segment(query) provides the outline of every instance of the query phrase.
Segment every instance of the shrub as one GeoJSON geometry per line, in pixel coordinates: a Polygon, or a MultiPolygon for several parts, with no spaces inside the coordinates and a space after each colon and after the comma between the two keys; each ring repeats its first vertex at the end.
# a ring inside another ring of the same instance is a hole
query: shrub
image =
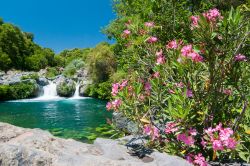
{"type": "Polygon", "coordinates": [[[181,156],[196,165],[207,165],[206,161],[213,160],[217,160],[221,161],[229,159],[236,159],[240,158],[249,162],[250,158],[249,147],[249,108],[248,106],[250,90],[249,86],[250,81],[249,68],[249,47],[246,46],[249,41],[249,24],[238,10],[233,9],[222,17],[218,9],[212,9],[202,14],[190,17],[190,27],[192,31],[193,38],[191,43],[181,39],[175,39],[166,42],[164,46],[159,43],[157,36],[152,34],[157,27],[153,23],[151,27],[148,22],[144,24],[144,29],[146,33],[138,33],[136,26],[132,24],[126,25],[126,31],[123,31],[120,40],[124,40],[124,43],[133,43],[127,46],[127,50],[131,49],[136,50],[136,54],[131,54],[132,58],[136,63],[131,65],[137,65],[136,70],[129,75],[127,79],[112,85],[112,90],[113,100],[107,104],[107,110],[111,109],[122,112],[130,119],[136,122],[141,128],[143,133],[151,139],[149,145],[154,147],[161,151],[181,156]]]}
{"type": "Polygon", "coordinates": [[[111,99],[111,95],[110,91],[111,87],[111,83],[108,81],[106,82],[101,82],[103,83],[89,85],[86,90],[86,94],[91,97],[95,97],[100,99],[104,99],[108,100],[111,99]]]}
{"type": "Polygon", "coordinates": [[[47,68],[46,77],[49,78],[53,78],[62,73],[55,67],[49,67],[47,68]]]}
{"type": "Polygon", "coordinates": [[[36,73],[31,73],[33,74],[26,75],[21,77],[21,80],[31,79],[38,80],[39,78],[38,74],[36,73]]]}
{"type": "Polygon", "coordinates": [[[23,99],[27,98],[34,97],[37,95],[38,87],[36,84],[31,83],[27,82],[29,83],[22,83],[11,85],[0,85],[0,100],[8,100],[23,99]]]}
{"type": "Polygon", "coordinates": [[[66,66],[64,71],[63,74],[68,77],[73,77],[74,75],[75,73],[76,75],[77,70],[79,70],[84,67],[84,63],[83,61],[79,59],[76,59],[72,61],[66,66]]]}

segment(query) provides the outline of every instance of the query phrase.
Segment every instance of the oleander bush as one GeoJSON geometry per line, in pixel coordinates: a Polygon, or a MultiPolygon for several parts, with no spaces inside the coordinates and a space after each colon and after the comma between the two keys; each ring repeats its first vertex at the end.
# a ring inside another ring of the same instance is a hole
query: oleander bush
{"type": "Polygon", "coordinates": [[[189,22],[190,33],[188,38],[174,38],[163,45],[161,36],[157,36],[159,30],[164,31],[161,25],[157,25],[153,22],[149,21],[143,24],[135,20],[130,20],[126,22],[119,38],[119,42],[125,45],[124,52],[130,53],[130,66],[134,67],[132,72],[128,72],[127,78],[120,82],[113,84],[112,89],[113,100],[107,103],[107,109],[121,112],[131,120],[137,123],[141,129],[142,133],[148,136],[149,140],[148,146],[155,148],[161,151],[180,156],[186,159],[195,165],[199,165],[206,166],[208,161],[215,160],[219,161],[236,160],[241,160],[250,161],[250,130],[249,111],[250,87],[249,58],[250,54],[249,45],[249,19],[241,13],[239,9],[232,9],[222,15],[218,9],[213,8],[200,14],[194,15],[184,22],[189,22]]]}

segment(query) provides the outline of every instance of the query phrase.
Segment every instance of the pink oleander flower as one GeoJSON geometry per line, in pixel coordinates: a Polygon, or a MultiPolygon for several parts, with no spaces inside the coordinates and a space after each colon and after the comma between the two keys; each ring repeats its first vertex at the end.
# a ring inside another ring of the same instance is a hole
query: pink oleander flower
{"type": "Polygon", "coordinates": [[[153,75],[154,78],[159,78],[160,76],[160,72],[155,72],[153,75]]]}
{"type": "Polygon", "coordinates": [[[196,136],[197,134],[197,130],[192,128],[189,129],[189,134],[193,136],[196,136]]]}
{"type": "Polygon", "coordinates": [[[222,142],[219,140],[213,140],[212,143],[213,150],[224,150],[224,148],[222,142]]]}
{"type": "Polygon", "coordinates": [[[219,131],[223,129],[222,124],[223,123],[219,123],[215,128],[214,131],[219,131]]]}
{"type": "Polygon", "coordinates": [[[131,33],[131,31],[127,29],[122,32],[126,35],[130,35],[131,33]]]}
{"type": "Polygon", "coordinates": [[[219,132],[219,134],[220,140],[224,141],[230,138],[233,134],[234,133],[232,129],[230,128],[223,128],[225,129],[221,129],[219,132]]]}
{"type": "Polygon", "coordinates": [[[156,56],[158,57],[159,56],[163,56],[163,50],[161,48],[161,50],[156,52],[156,56]]]}
{"type": "Polygon", "coordinates": [[[186,160],[190,163],[193,164],[193,159],[194,155],[193,154],[189,154],[186,156],[186,160]]]}
{"type": "Polygon", "coordinates": [[[191,16],[192,26],[193,27],[197,27],[198,25],[199,16],[191,16]]]}
{"type": "Polygon", "coordinates": [[[178,48],[178,44],[176,40],[172,40],[174,41],[170,41],[166,46],[167,49],[177,49],[178,48]]]}
{"type": "Polygon", "coordinates": [[[175,86],[178,88],[183,88],[184,87],[184,83],[182,82],[178,82],[180,83],[175,83],[175,86]]]}
{"type": "Polygon", "coordinates": [[[228,138],[227,140],[223,141],[224,145],[225,146],[229,149],[235,149],[237,144],[237,141],[236,140],[232,138],[228,138]]]}
{"type": "Polygon", "coordinates": [[[176,123],[172,122],[168,122],[165,126],[166,128],[165,129],[165,133],[168,134],[173,133],[179,130],[178,129],[178,128],[176,123]]]}
{"type": "Polygon", "coordinates": [[[193,93],[191,89],[187,89],[186,96],[190,98],[193,97],[193,93]]]}
{"type": "Polygon", "coordinates": [[[156,60],[156,65],[164,64],[165,62],[165,57],[163,56],[158,56],[156,60]]]}
{"type": "Polygon", "coordinates": [[[202,137],[201,145],[203,146],[204,149],[206,147],[207,143],[202,137]]]}
{"type": "Polygon", "coordinates": [[[151,129],[150,125],[145,125],[143,129],[143,131],[146,135],[150,135],[151,133],[151,129]]]}
{"type": "Polygon", "coordinates": [[[212,136],[215,131],[213,128],[209,127],[208,129],[205,129],[205,133],[209,135],[210,136],[212,136]]]}
{"type": "Polygon", "coordinates": [[[196,52],[192,52],[188,54],[187,57],[191,58],[194,62],[202,62],[203,61],[203,57],[197,53],[196,52]]]}
{"type": "Polygon", "coordinates": [[[151,84],[148,82],[146,82],[144,86],[145,91],[150,91],[151,89],[151,84]]]}
{"type": "Polygon", "coordinates": [[[121,90],[128,85],[128,80],[122,80],[124,81],[120,84],[120,88],[121,90]]]}
{"type": "Polygon", "coordinates": [[[153,129],[153,134],[152,139],[155,140],[155,139],[160,137],[159,129],[155,127],[153,129]]]}
{"type": "Polygon", "coordinates": [[[164,57],[162,49],[160,51],[156,52],[157,59],[156,60],[156,64],[158,65],[166,63],[165,62],[165,57],[164,57]]]}
{"type": "Polygon", "coordinates": [[[237,54],[236,56],[235,54],[234,60],[237,61],[246,61],[247,60],[246,56],[241,54],[237,54]]]}
{"type": "Polygon", "coordinates": [[[171,89],[170,89],[167,91],[171,94],[175,94],[175,91],[171,89]]]}
{"type": "Polygon", "coordinates": [[[222,91],[224,92],[223,93],[230,96],[231,94],[232,96],[232,90],[230,89],[226,89],[222,91]]]}
{"type": "Polygon", "coordinates": [[[113,109],[112,108],[112,103],[110,102],[109,101],[106,105],[106,109],[109,110],[113,109]]]}
{"type": "Polygon", "coordinates": [[[185,45],[187,46],[183,46],[183,49],[182,47],[181,52],[182,56],[187,57],[188,55],[189,54],[193,52],[192,45],[185,45]]]}
{"type": "Polygon", "coordinates": [[[116,83],[112,85],[112,92],[111,92],[113,96],[116,96],[118,92],[120,84],[119,86],[119,83],[116,83]]]}
{"type": "Polygon", "coordinates": [[[121,106],[122,102],[120,99],[115,99],[117,100],[112,101],[113,108],[116,109],[117,109],[121,106]]]}
{"type": "Polygon", "coordinates": [[[193,163],[198,165],[201,166],[207,166],[207,161],[206,163],[205,156],[204,158],[200,152],[199,154],[194,156],[194,158],[193,163]]]}
{"type": "Polygon", "coordinates": [[[222,19],[222,17],[218,9],[214,8],[215,9],[211,9],[207,12],[203,13],[203,16],[208,20],[206,21],[212,22],[216,22],[218,18],[219,19],[222,19]]]}
{"type": "Polygon", "coordinates": [[[154,25],[155,27],[154,22],[145,22],[145,26],[148,27],[154,27],[154,25]]]}
{"type": "Polygon", "coordinates": [[[153,43],[157,42],[158,38],[153,36],[151,36],[151,37],[147,39],[147,42],[152,44],[153,43]]]}
{"type": "Polygon", "coordinates": [[[152,137],[152,140],[156,140],[155,139],[160,137],[159,130],[159,129],[154,126],[152,127],[149,125],[145,125],[143,130],[146,135],[148,135],[152,137]]]}
{"type": "Polygon", "coordinates": [[[184,142],[185,144],[190,146],[194,144],[195,141],[194,140],[192,136],[188,136],[184,133],[180,134],[177,135],[177,140],[184,142]]]}

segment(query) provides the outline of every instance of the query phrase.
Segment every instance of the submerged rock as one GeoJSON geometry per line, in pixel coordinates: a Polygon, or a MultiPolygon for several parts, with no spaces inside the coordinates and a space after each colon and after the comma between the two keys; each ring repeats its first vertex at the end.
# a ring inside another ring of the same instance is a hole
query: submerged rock
{"type": "Polygon", "coordinates": [[[164,153],[154,152],[143,158],[138,158],[130,155],[128,149],[123,145],[124,139],[115,140],[103,139],[97,139],[93,145],[78,142],[71,139],[63,139],[52,136],[49,132],[38,129],[26,129],[14,126],[4,123],[0,123],[0,165],[3,166],[70,166],[168,166],[170,165],[187,166],[191,165],[185,161],[185,160],[175,156],[171,156],[164,153]]]}

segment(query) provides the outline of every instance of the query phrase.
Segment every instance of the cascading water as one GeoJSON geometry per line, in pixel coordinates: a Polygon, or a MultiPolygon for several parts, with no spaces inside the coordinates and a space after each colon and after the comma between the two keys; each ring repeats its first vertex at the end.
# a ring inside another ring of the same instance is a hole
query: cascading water
{"type": "Polygon", "coordinates": [[[76,89],[74,93],[74,97],[73,95],[74,98],[80,97],[79,93],[80,85],[78,82],[76,85],[76,89]]]}
{"type": "Polygon", "coordinates": [[[61,98],[57,95],[56,85],[57,87],[56,83],[52,82],[54,81],[49,81],[49,84],[43,87],[43,91],[44,91],[43,95],[35,99],[36,100],[50,100],[57,99],[61,98]]]}
{"type": "Polygon", "coordinates": [[[74,96],[71,98],[69,99],[80,99],[84,97],[81,97],[79,93],[80,89],[80,85],[79,82],[77,82],[76,87],[76,89],[74,93],[74,96]]]}

